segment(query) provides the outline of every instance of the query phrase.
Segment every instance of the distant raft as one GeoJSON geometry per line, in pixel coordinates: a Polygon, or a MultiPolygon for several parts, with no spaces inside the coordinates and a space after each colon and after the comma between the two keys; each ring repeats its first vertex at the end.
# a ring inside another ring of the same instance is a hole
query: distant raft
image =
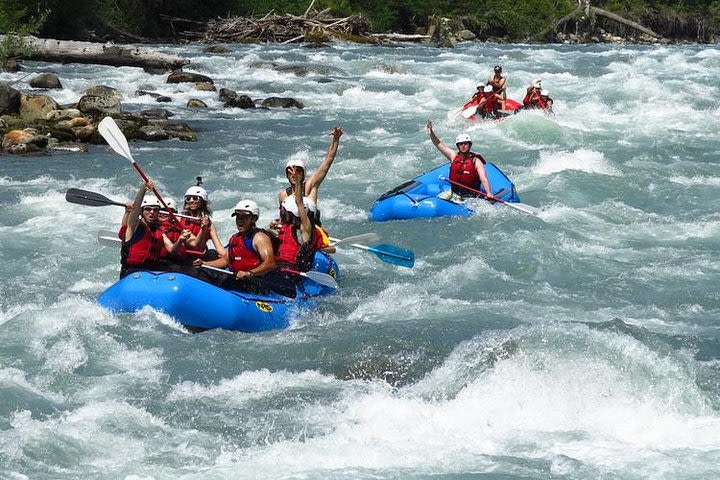
{"type": "MultiPolygon", "coordinates": [[[[213,329],[217,328],[247,332],[258,332],[286,328],[294,315],[315,305],[319,297],[335,293],[334,289],[316,283],[302,277],[296,288],[297,298],[291,298],[275,294],[251,294],[246,292],[226,290],[191,276],[173,272],[161,272],[141,271],[129,275],[115,283],[103,292],[97,300],[100,305],[116,313],[132,313],[148,306],[167,314],[183,325],[199,330],[213,329]]],[[[337,277],[339,267],[329,255],[318,252],[312,269],[337,277]]]]}
{"type": "MultiPolygon", "coordinates": [[[[437,197],[443,192],[450,190],[450,183],[445,179],[449,177],[449,162],[438,167],[396,187],[382,195],[371,208],[369,214],[369,220],[378,222],[394,220],[451,216],[471,216],[473,211],[465,202],[459,203],[437,197]]],[[[506,202],[516,203],[521,202],[514,185],[503,172],[498,169],[494,164],[488,162],[485,166],[487,174],[494,196],[506,202]]],[[[483,191],[478,184],[477,189],[483,191]]]]}

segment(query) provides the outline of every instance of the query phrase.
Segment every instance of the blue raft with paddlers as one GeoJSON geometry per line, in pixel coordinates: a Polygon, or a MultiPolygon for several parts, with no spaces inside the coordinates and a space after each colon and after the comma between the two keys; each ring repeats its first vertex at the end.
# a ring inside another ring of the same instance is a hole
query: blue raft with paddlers
{"type": "MultiPolygon", "coordinates": [[[[293,317],[305,309],[311,308],[319,297],[334,293],[335,289],[321,285],[302,276],[296,288],[297,298],[291,298],[276,294],[254,294],[223,289],[194,277],[180,273],[166,272],[138,271],[118,281],[103,292],[97,301],[100,305],[116,313],[133,313],[147,306],[167,314],[180,323],[195,330],[222,329],[255,332],[286,328],[293,317]]],[[[317,252],[312,270],[329,274],[336,279],[339,267],[329,255],[317,252]]]]}
{"type": "MultiPolygon", "coordinates": [[[[451,185],[448,180],[450,163],[446,163],[409,181],[402,184],[382,195],[371,208],[369,214],[369,220],[379,222],[392,220],[454,216],[472,216],[473,210],[464,202],[456,202],[438,197],[438,195],[450,189],[451,185]]],[[[487,175],[495,197],[505,202],[512,203],[521,202],[514,185],[503,172],[493,164],[489,162],[485,166],[487,175]]],[[[485,193],[479,184],[476,189],[485,193]]]]}

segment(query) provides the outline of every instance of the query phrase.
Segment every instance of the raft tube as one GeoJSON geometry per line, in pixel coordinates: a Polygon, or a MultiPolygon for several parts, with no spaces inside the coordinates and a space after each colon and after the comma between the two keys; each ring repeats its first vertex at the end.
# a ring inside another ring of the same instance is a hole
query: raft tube
{"type": "MultiPolygon", "coordinates": [[[[103,292],[97,300],[100,305],[116,313],[133,313],[148,305],[171,316],[179,323],[198,331],[218,328],[248,332],[258,332],[286,328],[293,317],[303,309],[311,308],[316,302],[318,297],[332,294],[334,290],[302,277],[296,288],[297,294],[296,299],[274,294],[252,294],[244,292],[226,290],[188,275],[172,272],[138,271],[118,281],[103,292]]],[[[338,266],[330,256],[318,252],[312,269],[337,277],[338,266]]]]}
{"type": "MultiPolygon", "coordinates": [[[[473,210],[464,202],[459,203],[437,197],[439,193],[450,190],[451,185],[444,179],[449,177],[449,163],[438,167],[396,187],[382,195],[371,208],[369,214],[369,220],[377,222],[406,219],[443,217],[448,216],[472,216],[473,210]]],[[[506,202],[521,202],[513,183],[493,164],[489,162],[485,166],[487,174],[494,196],[506,202]]],[[[482,187],[478,184],[477,189],[483,191],[482,187]]]]}

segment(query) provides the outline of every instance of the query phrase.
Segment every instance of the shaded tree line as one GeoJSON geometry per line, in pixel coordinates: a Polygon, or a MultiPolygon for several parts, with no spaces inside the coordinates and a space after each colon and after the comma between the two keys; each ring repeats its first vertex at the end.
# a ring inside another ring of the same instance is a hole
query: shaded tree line
{"type": "MultiPolygon", "coordinates": [[[[132,41],[153,40],[174,40],[179,29],[198,28],[199,23],[218,17],[262,15],[273,9],[277,13],[304,14],[312,0],[0,0],[0,31],[6,33],[28,31],[50,38],[89,40],[124,39],[132,41]]],[[[422,33],[438,16],[449,17],[483,38],[503,38],[509,40],[523,40],[552,27],[556,21],[577,8],[578,0],[315,0],[312,7],[318,10],[329,8],[334,15],[364,14],[370,21],[372,32],[422,33]]],[[[720,31],[720,0],[597,0],[593,5],[637,21],[651,23],[654,30],[666,36],[691,40],[701,40],[698,33],[701,29],[705,40],[720,31]]]]}

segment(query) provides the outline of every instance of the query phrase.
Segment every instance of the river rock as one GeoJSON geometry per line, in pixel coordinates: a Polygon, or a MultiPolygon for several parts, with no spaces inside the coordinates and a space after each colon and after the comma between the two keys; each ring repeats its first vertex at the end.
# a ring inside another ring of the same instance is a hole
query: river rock
{"type": "Polygon", "coordinates": [[[458,31],[456,35],[459,40],[464,41],[468,41],[473,40],[477,38],[476,34],[469,30],[465,29],[458,31]]]}
{"type": "Polygon", "coordinates": [[[0,83],[0,115],[17,113],[19,111],[20,103],[20,92],[6,83],[0,83]]]}
{"type": "Polygon", "coordinates": [[[195,89],[199,91],[215,91],[217,90],[214,84],[207,82],[198,82],[194,84],[195,89]]]}
{"type": "Polygon", "coordinates": [[[138,128],[137,138],[148,141],[152,141],[167,140],[169,137],[169,133],[162,129],[152,125],[149,125],[138,128]]]}
{"type": "Polygon", "coordinates": [[[2,148],[9,153],[16,153],[18,154],[39,151],[46,147],[48,143],[48,136],[38,134],[38,132],[32,129],[25,129],[23,130],[13,130],[4,135],[2,143],[2,148]]]}
{"type": "Polygon", "coordinates": [[[17,60],[13,59],[9,59],[0,65],[0,69],[1,69],[8,72],[17,72],[22,70],[22,64],[17,60]]]}
{"type": "Polygon", "coordinates": [[[261,102],[262,107],[273,108],[273,107],[288,108],[295,107],[300,109],[304,108],[303,103],[298,101],[293,98],[287,97],[268,97],[261,102]]]}
{"type": "Polygon", "coordinates": [[[176,70],[169,75],[165,83],[189,83],[206,82],[214,84],[214,81],[209,77],[205,75],[200,74],[191,72],[187,72],[176,70]]]}
{"type": "Polygon", "coordinates": [[[71,129],[76,139],[82,141],[88,141],[92,138],[95,133],[96,129],[93,125],[87,125],[83,126],[78,126],[71,129]]]}
{"type": "Polygon", "coordinates": [[[240,108],[244,109],[255,108],[255,104],[249,96],[245,95],[241,95],[234,91],[229,89],[221,88],[219,92],[220,99],[224,101],[223,106],[229,108],[233,107],[240,108]]]}
{"type": "Polygon", "coordinates": [[[94,115],[102,116],[115,114],[119,114],[121,110],[120,100],[123,98],[119,91],[111,87],[101,85],[92,87],[86,90],[78,102],[77,109],[84,113],[94,115]]]}
{"type": "Polygon", "coordinates": [[[84,144],[72,142],[62,142],[54,138],[50,138],[47,147],[48,150],[64,151],[69,152],[82,152],[87,153],[89,150],[88,146],[84,144]]]}
{"type": "Polygon", "coordinates": [[[28,122],[32,122],[38,120],[45,120],[52,111],[58,109],[58,104],[50,97],[46,95],[23,94],[20,97],[20,104],[19,113],[22,120],[28,122]]]}
{"type": "Polygon", "coordinates": [[[207,107],[206,103],[201,100],[197,99],[189,99],[187,103],[186,107],[191,108],[207,108],[207,107]]]}
{"type": "Polygon", "coordinates": [[[63,89],[62,85],[59,79],[56,74],[50,73],[41,73],[33,78],[29,81],[29,85],[34,88],[53,89],[63,89]]]}
{"type": "Polygon", "coordinates": [[[87,126],[92,124],[87,118],[82,117],[78,117],[72,119],[59,121],[57,124],[58,127],[63,128],[67,128],[72,129],[78,127],[82,127],[87,126]]]}
{"type": "Polygon", "coordinates": [[[175,114],[170,111],[166,109],[160,108],[155,108],[151,109],[148,109],[140,111],[139,114],[144,117],[160,119],[166,119],[175,115],[175,114]]]}
{"type": "Polygon", "coordinates": [[[71,109],[56,110],[49,112],[46,118],[48,120],[54,121],[67,120],[82,117],[82,113],[77,109],[71,109]]]}
{"type": "Polygon", "coordinates": [[[209,53],[219,54],[228,53],[230,52],[230,49],[223,45],[212,45],[207,47],[202,51],[209,53]]]}

